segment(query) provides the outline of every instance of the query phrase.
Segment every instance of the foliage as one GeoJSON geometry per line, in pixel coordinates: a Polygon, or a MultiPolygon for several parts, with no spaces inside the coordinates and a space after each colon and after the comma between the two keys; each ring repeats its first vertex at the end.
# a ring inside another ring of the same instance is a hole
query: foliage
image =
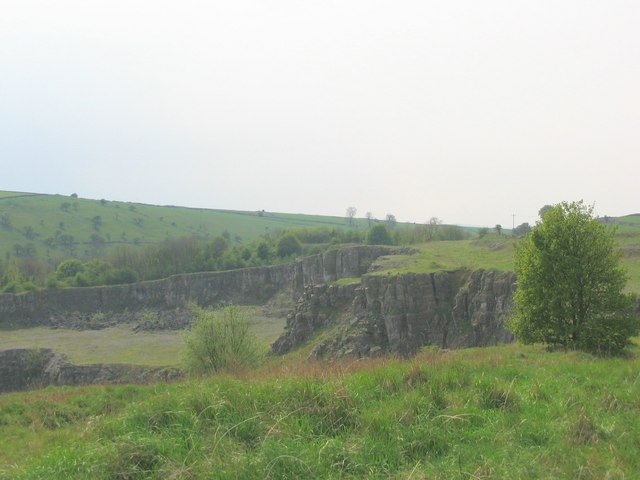
{"type": "Polygon", "coordinates": [[[522,237],[528,233],[532,230],[529,224],[525,222],[515,227],[512,233],[513,235],[518,237],[522,237]]]}
{"type": "Polygon", "coordinates": [[[387,225],[389,228],[393,228],[396,227],[397,223],[398,223],[396,218],[394,214],[388,213],[385,218],[387,225]]]}
{"type": "Polygon", "coordinates": [[[387,228],[384,224],[377,224],[370,228],[367,234],[367,244],[372,245],[393,245],[393,240],[387,228]]]}
{"type": "Polygon", "coordinates": [[[280,238],[277,243],[277,255],[280,257],[288,257],[292,255],[297,255],[302,253],[302,246],[295,234],[291,233],[287,233],[280,238]]]}
{"type": "Polygon", "coordinates": [[[442,225],[441,223],[435,224],[428,223],[423,225],[416,225],[412,227],[407,227],[394,230],[393,234],[395,243],[405,245],[422,243],[436,241],[463,240],[469,237],[468,231],[464,228],[454,225],[442,225]]]}
{"type": "Polygon", "coordinates": [[[357,210],[355,207],[351,206],[347,208],[346,213],[347,224],[351,226],[353,225],[355,216],[356,216],[357,210]]]}
{"type": "Polygon", "coordinates": [[[212,310],[206,310],[191,304],[190,308],[196,313],[191,329],[185,334],[185,342],[184,359],[187,370],[194,375],[210,374],[222,371],[235,371],[255,366],[261,357],[261,348],[255,336],[250,330],[250,324],[246,314],[239,306],[231,305],[212,310]]]}
{"type": "Polygon", "coordinates": [[[478,229],[478,238],[482,239],[483,238],[489,233],[489,229],[487,227],[483,227],[478,229]]]}
{"type": "Polygon", "coordinates": [[[639,333],[638,319],[633,316],[631,298],[623,293],[626,281],[626,276],[614,247],[613,231],[594,218],[591,207],[587,207],[581,202],[564,203],[555,206],[544,214],[544,218],[516,248],[515,269],[518,276],[519,287],[515,295],[515,312],[508,325],[523,343],[543,342],[548,344],[600,353],[618,353],[625,347],[630,336],[639,333]]]}

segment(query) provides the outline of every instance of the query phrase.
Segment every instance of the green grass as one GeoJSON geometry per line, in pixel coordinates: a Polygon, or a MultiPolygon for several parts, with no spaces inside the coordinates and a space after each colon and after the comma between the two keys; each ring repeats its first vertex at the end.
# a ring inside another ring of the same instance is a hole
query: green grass
{"type": "Polygon", "coordinates": [[[629,215],[621,217],[618,217],[614,220],[617,222],[640,224],[640,214],[631,214],[633,215],[629,215]]]}
{"type": "MultiPolygon", "coordinates": [[[[113,363],[135,364],[153,366],[179,366],[182,360],[183,340],[182,331],[133,332],[129,324],[98,330],[53,329],[41,327],[15,330],[4,330],[0,332],[0,350],[15,348],[51,348],[57,352],[66,354],[71,362],[76,364],[113,363]]],[[[252,308],[249,312],[252,330],[256,335],[260,343],[267,347],[277,339],[283,331],[286,319],[281,316],[267,316],[259,308],[252,308]]]]}
{"type": "MultiPolygon", "coordinates": [[[[91,236],[98,235],[106,241],[106,248],[124,244],[141,245],[160,242],[166,239],[197,235],[204,238],[213,238],[226,232],[230,234],[232,242],[253,240],[266,233],[285,229],[324,226],[334,228],[347,228],[345,219],[341,217],[282,213],[237,211],[150,205],[145,204],[76,198],[60,195],[28,194],[0,191],[0,216],[5,215],[10,219],[10,227],[0,225],[0,254],[15,256],[14,245],[33,244],[38,255],[44,257],[69,256],[68,250],[59,245],[47,246],[44,241],[64,235],[72,235],[77,243],[73,253],[77,256],[86,256],[92,254],[91,236]],[[91,219],[99,215],[103,224],[96,230],[91,219]],[[30,240],[26,235],[26,227],[31,227],[33,234],[30,240]]],[[[368,223],[366,219],[354,219],[354,228],[366,229],[368,223]]]]}
{"type": "Polygon", "coordinates": [[[463,269],[493,269],[501,271],[513,271],[514,246],[516,241],[506,237],[490,236],[480,240],[452,241],[435,242],[413,246],[419,253],[411,255],[396,255],[383,257],[376,262],[377,269],[374,275],[412,273],[422,273],[463,269]]]}
{"type": "MultiPolygon", "coordinates": [[[[428,273],[441,271],[489,269],[500,271],[514,271],[514,256],[517,240],[509,237],[493,235],[489,235],[484,238],[460,241],[450,241],[434,242],[410,246],[418,252],[412,255],[394,255],[382,257],[375,262],[375,270],[372,275],[390,275],[410,273],[428,273]]],[[[640,228],[631,226],[618,226],[616,237],[616,243],[622,254],[622,262],[629,273],[628,292],[640,293],[640,228]]]]}
{"type": "Polygon", "coordinates": [[[386,359],[336,364],[302,364],[276,368],[268,366],[240,377],[221,377],[145,387],[50,388],[40,392],[0,395],[0,478],[96,479],[155,478],[402,478],[425,479],[634,478],[640,468],[640,372],[637,346],[628,358],[601,359],[577,352],[547,352],[541,347],[506,346],[448,352],[430,350],[409,361],[386,359]]]}

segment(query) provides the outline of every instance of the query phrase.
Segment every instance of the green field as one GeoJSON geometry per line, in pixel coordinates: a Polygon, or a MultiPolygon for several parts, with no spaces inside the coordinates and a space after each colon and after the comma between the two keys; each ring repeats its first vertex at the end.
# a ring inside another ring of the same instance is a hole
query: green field
{"type": "MultiPolygon", "coordinates": [[[[348,228],[345,218],[328,216],[264,212],[250,212],[151,205],[114,201],[85,199],[59,195],[22,194],[14,192],[0,192],[0,253],[5,258],[16,257],[15,245],[24,246],[31,244],[39,256],[48,257],[91,256],[117,245],[141,245],[157,243],[167,239],[189,236],[198,236],[202,238],[214,238],[226,232],[233,243],[237,243],[254,240],[264,234],[294,228],[326,226],[333,228],[348,228]],[[74,245],[64,244],[65,235],[73,237],[74,245]],[[96,236],[103,241],[96,241],[96,236]]],[[[352,228],[367,229],[367,219],[355,219],[352,228]]]]}
{"type": "MultiPolygon", "coordinates": [[[[183,331],[132,332],[132,326],[127,324],[98,330],[53,329],[42,327],[14,330],[3,330],[0,334],[0,350],[15,348],[50,348],[57,352],[66,354],[71,362],[77,364],[108,363],[118,363],[154,366],[179,366],[182,360],[183,340],[183,331]]],[[[262,345],[269,347],[283,332],[285,320],[282,316],[267,316],[260,308],[247,308],[252,330],[262,345]]]]}
{"type": "MultiPolygon", "coordinates": [[[[446,241],[410,246],[418,252],[411,255],[396,255],[383,257],[376,262],[376,270],[372,275],[379,275],[411,273],[424,273],[465,269],[471,270],[482,269],[492,269],[500,271],[513,271],[514,253],[517,243],[516,239],[494,235],[490,235],[482,239],[455,241],[446,241]]],[[[640,293],[640,226],[638,227],[620,227],[616,236],[616,243],[621,253],[621,259],[629,275],[627,290],[634,293],[640,293]]]]}
{"type": "Polygon", "coordinates": [[[410,246],[418,252],[410,255],[398,255],[388,256],[376,262],[378,268],[374,274],[378,275],[410,273],[423,273],[464,269],[474,270],[479,269],[493,269],[501,271],[513,271],[514,250],[517,240],[505,237],[489,236],[480,240],[446,241],[415,245],[410,246]]]}
{"type": "Polygon", "coordinates": [[[603,359],[576,352],[549,352],[541,347],[506,346],[454,351],[428,350],[409,361],[384,359],[333,364],[311,363],[288,364],[278,360],[239,377],[224,376],[165,385],[51,388],[35,392],[0,395],[0,479],[176,479],[381,478],[404,479],[634,479],[640,469],[640,417],[638,411],[640,392],[640,365],[636,346],[627,358],[603,359]]]}

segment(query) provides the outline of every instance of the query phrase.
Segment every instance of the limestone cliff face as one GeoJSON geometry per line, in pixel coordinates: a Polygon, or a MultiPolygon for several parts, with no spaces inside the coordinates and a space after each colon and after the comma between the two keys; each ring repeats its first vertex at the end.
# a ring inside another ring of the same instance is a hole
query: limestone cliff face
{"type": "MultiPolygon", "coordinates": [[[[289,318],[285,334],[273,345],[275,353],[285,353],[312,336],[314,329],[334,323],[337,327],[333,337],[320,343],[313,351],[312,357],[333,356],[367,356],[388,352],[404,355],[414,354],[424,345],[434,345],[444,348],[457,348],[490,345],[513,341],[513,335],[505,329],[504,322],[511,308],[516,279],[514,274],[483,270],[472,272],[462,271],[426,274],[409,274],[389,276],[365,276],[360,285],[350,288],[353,295],[348,312],[334,312],[334,318],[318,313],[317,303],[318,293],[309,289],[289,318]]],[[[344,304],[346,291],[325,289],[322,293],[322,304],[336,303],[339,297],[344,304]]]]}
{"type": "Polygon", "coordinates": [[[384,247],[356,246],[300,259],[292,263],[267,267],[246,268],[232,271],[176,275],[165,279],[119,286],[47,290],[17,294],[0,294],[0,326],[10,327],[61,324],[70,316],[80,317],[100,311],[107,313],[138,312],[148,309],[169,312],[182,308],[190,299],[204,306],[227,302],[248,305],[260,305],[266,303],[277,294],[281,292],[295,298],[302,294],[305,286],[333,281],[343,278],[358,277],[366,272],[374,260],[383,255],[392,254],[395,249],[384,247]]]}
{"type": "Polygon", "coordinates": [[[133,365],[113,364],[76,365],[69,362],[65,355],[55,353],[50,349],[11,349],[0,351],[0,393],[41,388],[50,385],[76,385],[99,384],[132,383],[142,383],[164,381],[180,378],[184,375],[179,369],[167,367],[149,367],[133,365]]]}
{"type": "Polygon", "coordinates": [[[352,303],[358,284],[344,286],[321,284],[307,287],[303,295],[297,302],[293,311],[287,316],[286,331],[272,346],[274,352],[283,354],[309,341],[318,330],[328,325],[347,307],[352,303]]]}

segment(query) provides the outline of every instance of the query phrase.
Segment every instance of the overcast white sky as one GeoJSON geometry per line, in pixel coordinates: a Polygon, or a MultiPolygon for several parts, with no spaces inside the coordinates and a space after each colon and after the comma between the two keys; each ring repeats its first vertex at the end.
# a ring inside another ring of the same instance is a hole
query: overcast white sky
{"type": "Polygon", "coordinates": [[[77,193],[82,197],[215,208],[343,215],[348,205],[381,218],[392,212],[399,220],[422,222],[435,215],[448,223],[508,226],[534,220],[543,204],[582,199],[595,204],[597,214],[619,215],[640,212],[640,1],[553,0],[332,1],[278,0],[176,1],[0,0],[0,189],[49,193],[77,193]]]}

